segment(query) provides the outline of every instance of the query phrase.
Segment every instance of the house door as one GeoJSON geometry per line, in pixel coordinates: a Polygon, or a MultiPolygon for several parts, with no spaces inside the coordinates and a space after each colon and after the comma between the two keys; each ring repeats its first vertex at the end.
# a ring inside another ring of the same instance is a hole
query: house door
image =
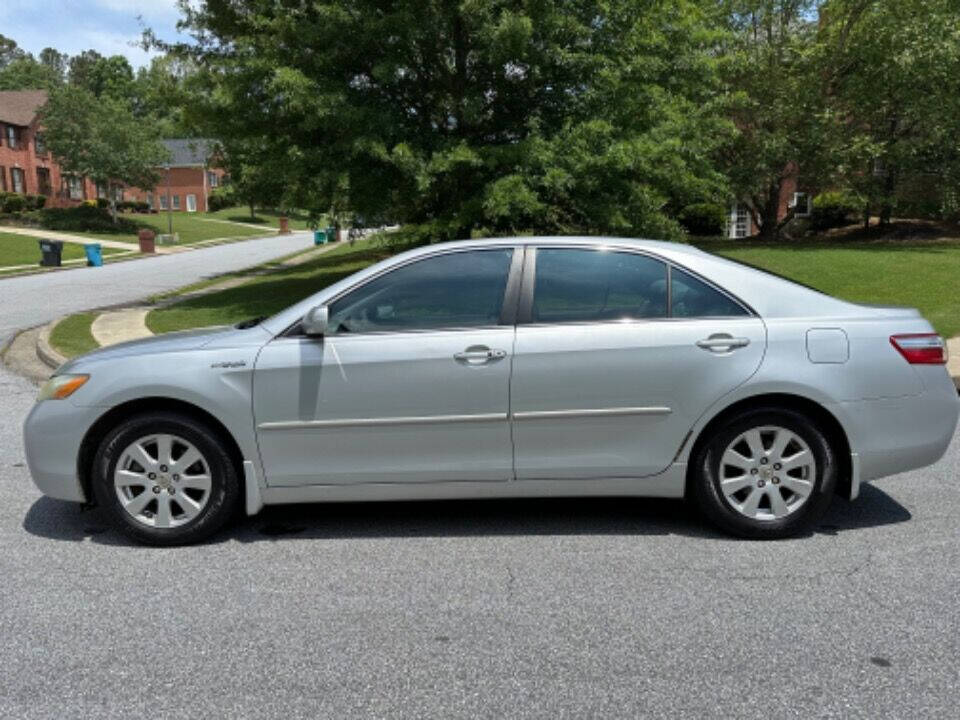
{"type": "Polygon", "coordinates": [[[197,207],[196,202],[196,194],[188,194],[186,197],[186,208],[188,212],[196,212],[197,207]]]}

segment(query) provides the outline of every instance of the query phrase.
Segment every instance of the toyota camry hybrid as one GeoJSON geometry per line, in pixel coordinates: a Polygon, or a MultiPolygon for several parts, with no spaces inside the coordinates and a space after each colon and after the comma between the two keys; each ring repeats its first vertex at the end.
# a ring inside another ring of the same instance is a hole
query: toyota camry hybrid
{"type": "Polygon", "coordinates": [[[226,327],[172,334],[105,348],[66,363],[44,386],[24,426],[27,458],[34,482],[49,497],[100,505],[118,527],[141,542],[168,546],[201,540],[222,527],[241,508],[254,515],[266,504],[324,502],[566,496],[623,496],[690,497],[712,523],[734,535],[757,538],[788,537],[811,527],[837,493],[855,499],[863,482],[936,462],[953,437],[960,402],[946,368],[945,343],[916,310],[848,303],[756,269],[684,245],[612,238],[514,238],[431,245],[395,256],[322,290],[272,317],[226,327]]]}

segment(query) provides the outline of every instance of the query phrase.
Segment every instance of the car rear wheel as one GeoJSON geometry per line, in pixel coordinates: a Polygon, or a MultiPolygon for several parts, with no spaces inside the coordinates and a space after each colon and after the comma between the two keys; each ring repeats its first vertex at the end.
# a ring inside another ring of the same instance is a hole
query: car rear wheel
{"type": "Polygon", "coordinates": [[[239,482],[233,462],[218,436],[205,425],[187,416],[168,412],[156,412],[134,416],[123,421],[105,437],[95,458],[93,490],[99,505],[104,508],[116,526],[127,535],[147,544],[168,546],[197,542],[217,531],[228,521],[236,509],[240,494],[239,482]]]}
{"type": "Polygon", "coordinates": [[[764,408],[747,411],[729,420],[713,436],[700,446],[693,461],[692,493],[697,504],[710,521],[725,531],[738,536],[762,539],[787,537],[807,530],[825,513],[832,497],[837,478],[837,464],[835,454],[825,433],[807,416],[792,410],[764,408]]]}

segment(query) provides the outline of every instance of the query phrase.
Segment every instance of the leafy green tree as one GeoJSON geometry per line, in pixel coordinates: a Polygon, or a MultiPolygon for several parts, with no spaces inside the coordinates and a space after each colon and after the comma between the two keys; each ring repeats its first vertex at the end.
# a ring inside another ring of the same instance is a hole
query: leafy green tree
{"type": "Polygon", "coordinates": [[[543,232],[592,232],[677,237],[683,232],[670,215],[688,204],[724,194],[724,178],[713,168],[712,153],[733,128],[718,107],[718,7],[712,0],[580,0],[568,3],[430,0],[342,0],[311,3],[241,0],[182,6],[185,28],[195,34],[197,45],[174,48],[205,69],[209,91],[191,110],[228,145],[255,141],[282,171],[287,202],[319,214],[343,204],[363,216],[430,224],[435,238],[531,229],[543,232]]]}
{"type": "Polygon", "coordinates": [[[835,146],[830,114],[823,106],[821,53],[818,48],[817,11],[819,3],[813,0],[734,0],[727,4],[730,41],[723,49],[724,75],[730,91],[730,115],[739,130],[733,142],[724,148],[719,161],[729,178],[734,197],[747,205],[762,238],[774,240],[793,217],[793,209],[780,218],[780,202],[785,184],[801,176],[807,186],[828,182],[829,164],[826,160],[835,146]]]}
{"type": "Polygon", "coordinates": [[[0,68],[3,68],[13,62],[26,57],[28,53],[19,47],[15,40],[0,34],[0,68]]]}
{"type": "Polygon", "coordinates": [[[138,69],[133,84],[134,109],[138,117],[150,117],[156,120],[163,138],[184,138],[196,136],[186,118],[186,109],[194,102],[195,94],[194,90],[196,70],[192,62],[179,60],[172,56],[161,56],[153,59],[149,65],[138,69]]]}
{"type": "Polygon", "coordinates": [[[12,61],[0,68],[0,90],[54,89],[62,84],[64,78],[54,69],[28,55],[12,61]]]}
{"type": "Polygon", "coordinates": [[[955,191],[960,185],[960,6],[953,0],[899,0],[895,2],[875,2],[867,0],[832,0],[824,4],[821,45],[825,48],[825,80],[837,130],[841,135],[843,152],[837,154],[844,182],[866,198],[865,219],[877,211],[882,225],[889,222],[900,188],[925,176],[937,178],[941,187],[955,191]]]}
{"type": "Polygon", "coordinates": [[[52,93],[40,116],[47,145],[66,173],[89,177],[95,181],[106,185],[112,214],[116,221],[116,208],[113,190],[118,184],[148,188],[155,186],[159,179],[158,167],[168,160],[168,153],[159,141],[156,126],[149,120],[135,117],[131,109],[124,101],[108,96],[98,98],[86,89],[68,85],[52,93]]]}

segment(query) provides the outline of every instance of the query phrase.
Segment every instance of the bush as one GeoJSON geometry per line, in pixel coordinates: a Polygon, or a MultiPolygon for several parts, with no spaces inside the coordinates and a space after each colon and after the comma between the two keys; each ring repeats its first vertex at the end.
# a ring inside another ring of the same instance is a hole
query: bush
{"type": "Polygon", "coordinates": [[[86,204],[71,208],[52,208],[36,210],[27,214],[28,219],[44,229],[66,231],[87,231],[123,234],[132,234],[137,232],[139,224],[132,220],[120,217],[115,224],[108,210],[86,204]]]}
{"type": "Polygon", "coordinates": [[[857,222],[863,211],[864,201],[854,193],[846,191],[826,191],[814,197],[809,221],[811,229],[819,231],[842,226],[857,222]]]}
{"type": "Polygon", "coordinates": [[[47,199],[47,196],[38,194],[36,195],[27,196],[30,198],[31,209],[41,209],[45,207],[47,199]]]}
{"type": "Polygon", "coordinates": [[[237,206],[235,194],[230,187],[222,187],[214,190],[208,195],[208,211],[213,212],[226,208],[237,206]]]}
{"type": "Polygon", "coordinates": [[[722,205],[714,203],[698,203],[684,207],[678,215],[678,221],[684,228],[688,234],[695,236],[722,236],[727,215],[727,211],[722,205]]]}
{"type": "Polygon", "coordinates": [[[97,198],[94,203],[94,206],[100,209],[108,209],[109,205],[109,201],[105,198],[97,198]]]}
{"type": "Polygon", "coordinates": [[[9,192],[3,193],[2,200],[2,207],[0,207],[0,211],[7,213],[14,213],[23,211],[27,206],[26,197],[16,193],[9,192]]]}

